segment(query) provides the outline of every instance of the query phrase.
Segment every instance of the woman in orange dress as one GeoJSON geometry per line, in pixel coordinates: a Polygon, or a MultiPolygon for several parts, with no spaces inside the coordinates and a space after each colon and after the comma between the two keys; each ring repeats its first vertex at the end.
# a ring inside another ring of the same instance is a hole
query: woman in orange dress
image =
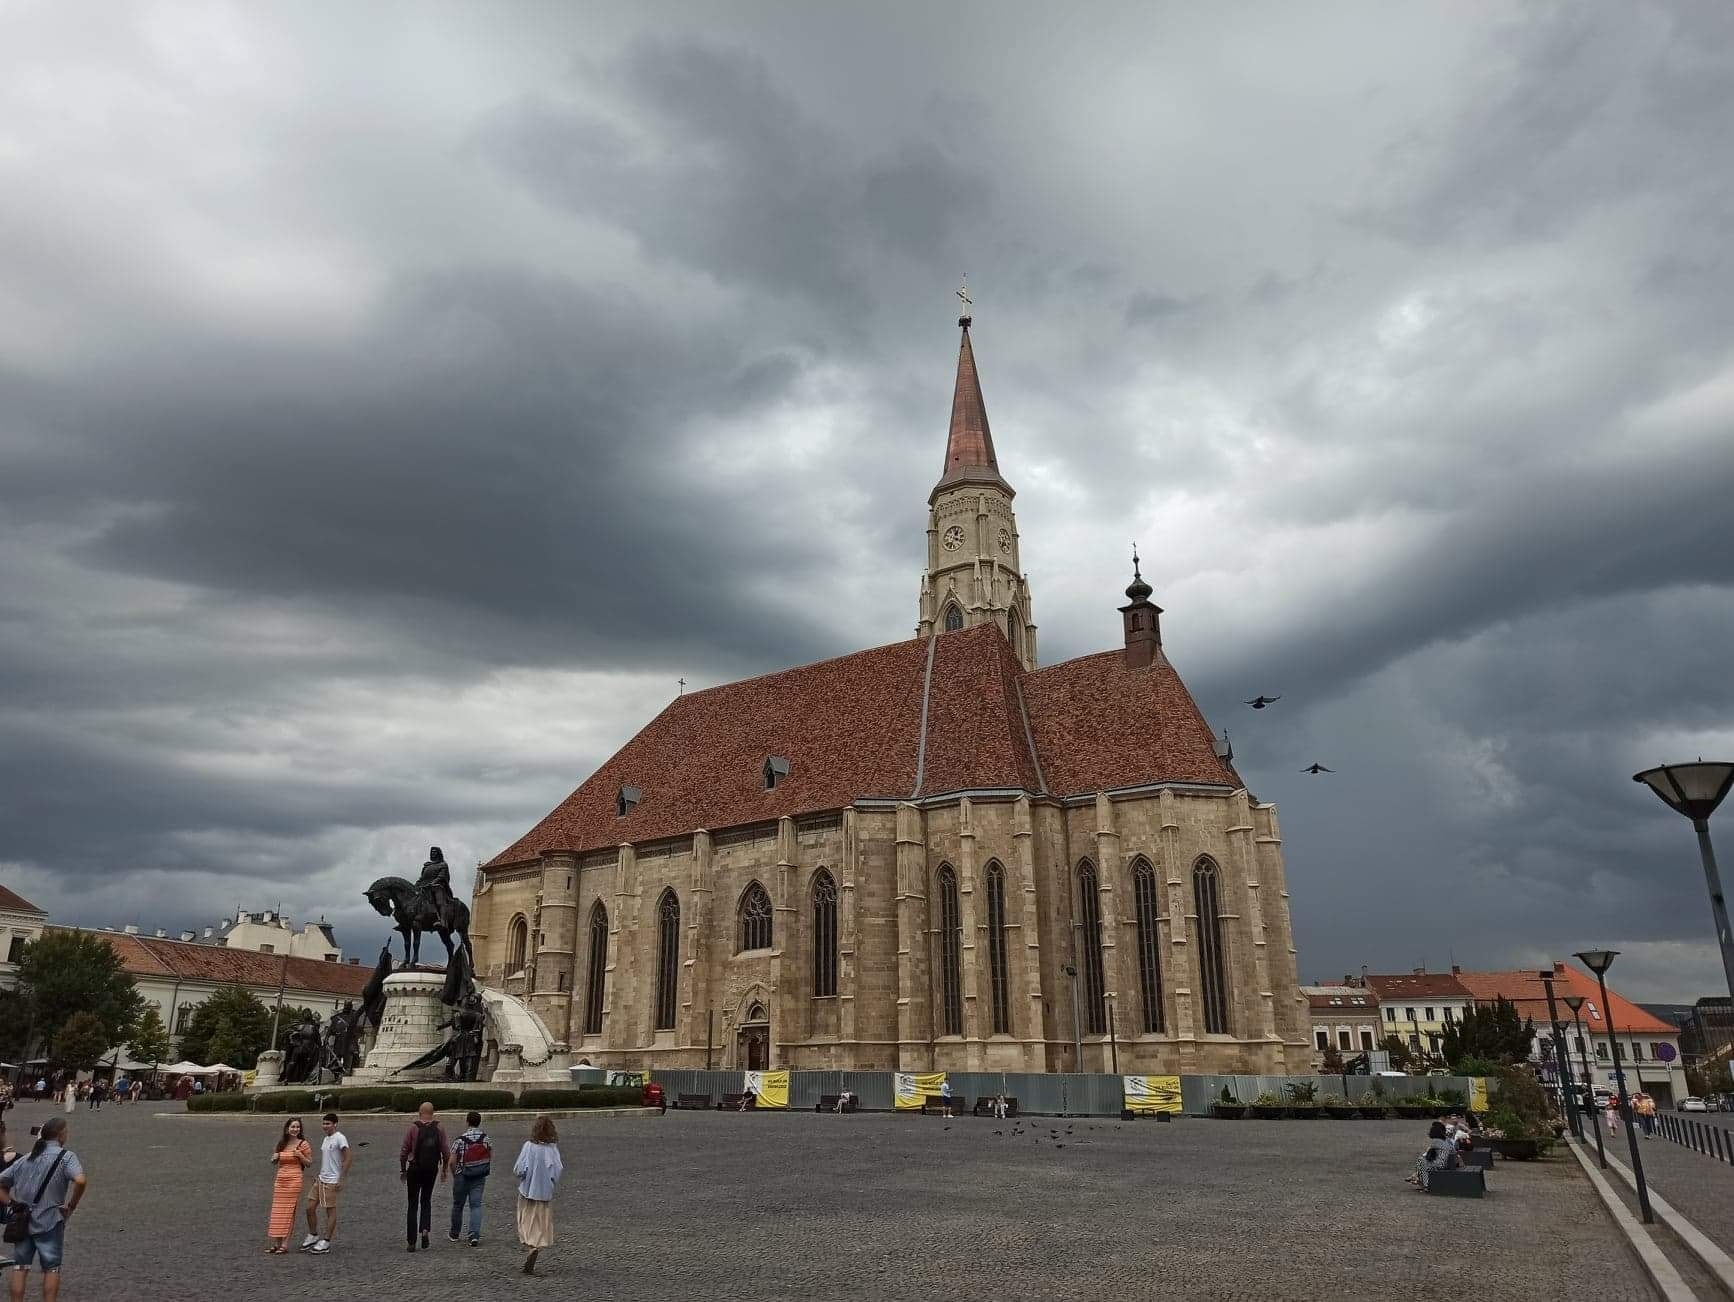
{"type": "Polygon", "coordinates": [[[284,1129],[271,1159],[276,1168],[268,1230],[272,1244],[266,1250],[267,1254],[283,1254],[288,1251],[287,1242],[292,1234],[302,1190],[304,1170],[312,1162],[312,1150],[303,1137],[302,1122],[298,1117],[285,1121],[284,1129]]]}

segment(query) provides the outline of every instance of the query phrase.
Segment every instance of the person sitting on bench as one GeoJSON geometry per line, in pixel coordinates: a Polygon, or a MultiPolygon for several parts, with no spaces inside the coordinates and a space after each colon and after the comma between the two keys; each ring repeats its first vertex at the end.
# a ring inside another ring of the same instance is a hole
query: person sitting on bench
{"type": "Polygon", "coordinates": [[[1418,1160],[1416,1172],[1406,1178],[1407,1182],[1416,1184],[1426,1192],[1430,1175],[1436,1171],[1461,1168],[1462,1162],[1456,1146],[1449,1137],[1444,1122],[1435,1120],[1429,1129],[1429,1146],[1418,1160]]]}
{"type": "Polygon", "coordinates": [[[840,1114],[852,1110],[855,1104],[855,1097],[852,1091],[843,1091],[837,1097],[835,1111],[840,1114]]]}

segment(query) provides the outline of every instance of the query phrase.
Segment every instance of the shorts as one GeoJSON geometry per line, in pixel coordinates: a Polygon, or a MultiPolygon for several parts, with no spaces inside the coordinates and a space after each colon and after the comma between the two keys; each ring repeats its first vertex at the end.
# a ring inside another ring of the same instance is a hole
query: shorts
{"type": "Polygon", "coordinates": [[[14,1253],[13,1260],[15,1267],[26,1268],[39,1259],[43,1274],[58,1272],[61,1267],[66,1223],[62,1222],[49,1231],[30,1234],[27,1238],[12,1245],[14,1253]]]}
{"type": "Polygon", "coordinates": [[[308,1207],[322,1207],[335,1211],[338,1205],[340,1186],[316,1180],[312,1187],[308,1201],[308,1207]]]}

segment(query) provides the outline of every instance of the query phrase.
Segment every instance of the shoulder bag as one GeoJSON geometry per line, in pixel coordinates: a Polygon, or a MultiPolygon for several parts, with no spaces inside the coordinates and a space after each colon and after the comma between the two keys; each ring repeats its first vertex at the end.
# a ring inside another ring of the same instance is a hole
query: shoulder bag
{"type": "Polygon", "coordinates": [[[22,1207],[22,1216],[18,1204],[14,1202],[4,1229],[0,1234],[0,1240],[9,1243],[20,1243],[30,1236],[30,1223],[35,1205],[42,1197],[47,1185],[66,1155],[64,1146],[39,1183],[34,1199],[22,1207]]]}

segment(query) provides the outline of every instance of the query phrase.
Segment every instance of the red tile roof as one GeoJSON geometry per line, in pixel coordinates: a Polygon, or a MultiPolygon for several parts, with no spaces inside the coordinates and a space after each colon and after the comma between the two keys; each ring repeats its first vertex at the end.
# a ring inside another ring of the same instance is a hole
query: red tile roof
{"type": "MultiPolygon", "coordinates": [[[[1533,1019],[1538,1028],[1549,1025],[1545,988],[1536,970],[1458,972],[1458,978],[1478,1003],[1492,1004],[1500,996],[1512,1002],[1521,1016],[1533,1019]]],[[[1565,963],[1554,963],[1554,985],[1556,1005],[1563,1024],[1569,1025],[1573,1019],[1563,1000],[1566,995],[1580,995],[1585,999],[1580,1016],[1586,1027],[1593,1032],[1605,1034],[1608,1026],[1601,1009],[1601,997],[1595,977],[1565,963]]],[[[1614,1029],[1619,1033],[1678,1036],[1679,1028],[1644,1011],[1609,988],[1608,997],[1614,1029]]]]}
{"type": "Polygon", "coordinates": [[[1451,999],[1468,1001],[1472,997],[1469,990],[1451,973],[1416,973],[1380,975],[1370,974],[1365,977],[1366,983],[1386,1002],[1432,998],[1442,1000],[1451,999]]]}
{"type": "MultiPolygon", "coordinates": [[[[125,969],[135,977],[148,976],[258,987],[275,987],[285,972],[281,955],[105,931],[85,932],[104,940],[119,956],[125,969]]],[[[373,973],[370,966],[294,957],[288,959],[286,989],[357,999],[373,973]]]]}
{"type": "Polygon", "coordinates": [[[46,912],[28,901],[4,885],[0,885],[0,910],[41,914],[46,917],[46,912]]]}
{"type": "Polygon", "coordinates": [[[491,867],[531,860],[544,850],[586,851],[846,807],[863,798],[903,799],[966,790],[1017,790],[1066,796],[1165,781],[1204,783],[1237,790],[1242,780],[1215,753],[1210,731],[1177,674],[1166,664],[1133,671],[1118,650],[1027,673],[1018,665],[1000,629],[986,624],[933,638],[925,749],[922,745],[922,709],[930,640],[911,640],[679,697],[538,824],[489,863],[491,867]],[[790,772],[771,790],[764,789],[762,765],[773,754],[790,760],[790,772]],[[640,789],[640,802],[622,818],[615,803],[622,785],[640,789]]]}
{"type": "Polygon", "coordinates": [[[1359,1010],[1376,1012],[1380,1003],[1375,992],[1368,988],[1345,986],[1332,986],[1327,988],[1313,987],[1302,987],[1312,1010],[1346,1012],[1359,1010]]]}

